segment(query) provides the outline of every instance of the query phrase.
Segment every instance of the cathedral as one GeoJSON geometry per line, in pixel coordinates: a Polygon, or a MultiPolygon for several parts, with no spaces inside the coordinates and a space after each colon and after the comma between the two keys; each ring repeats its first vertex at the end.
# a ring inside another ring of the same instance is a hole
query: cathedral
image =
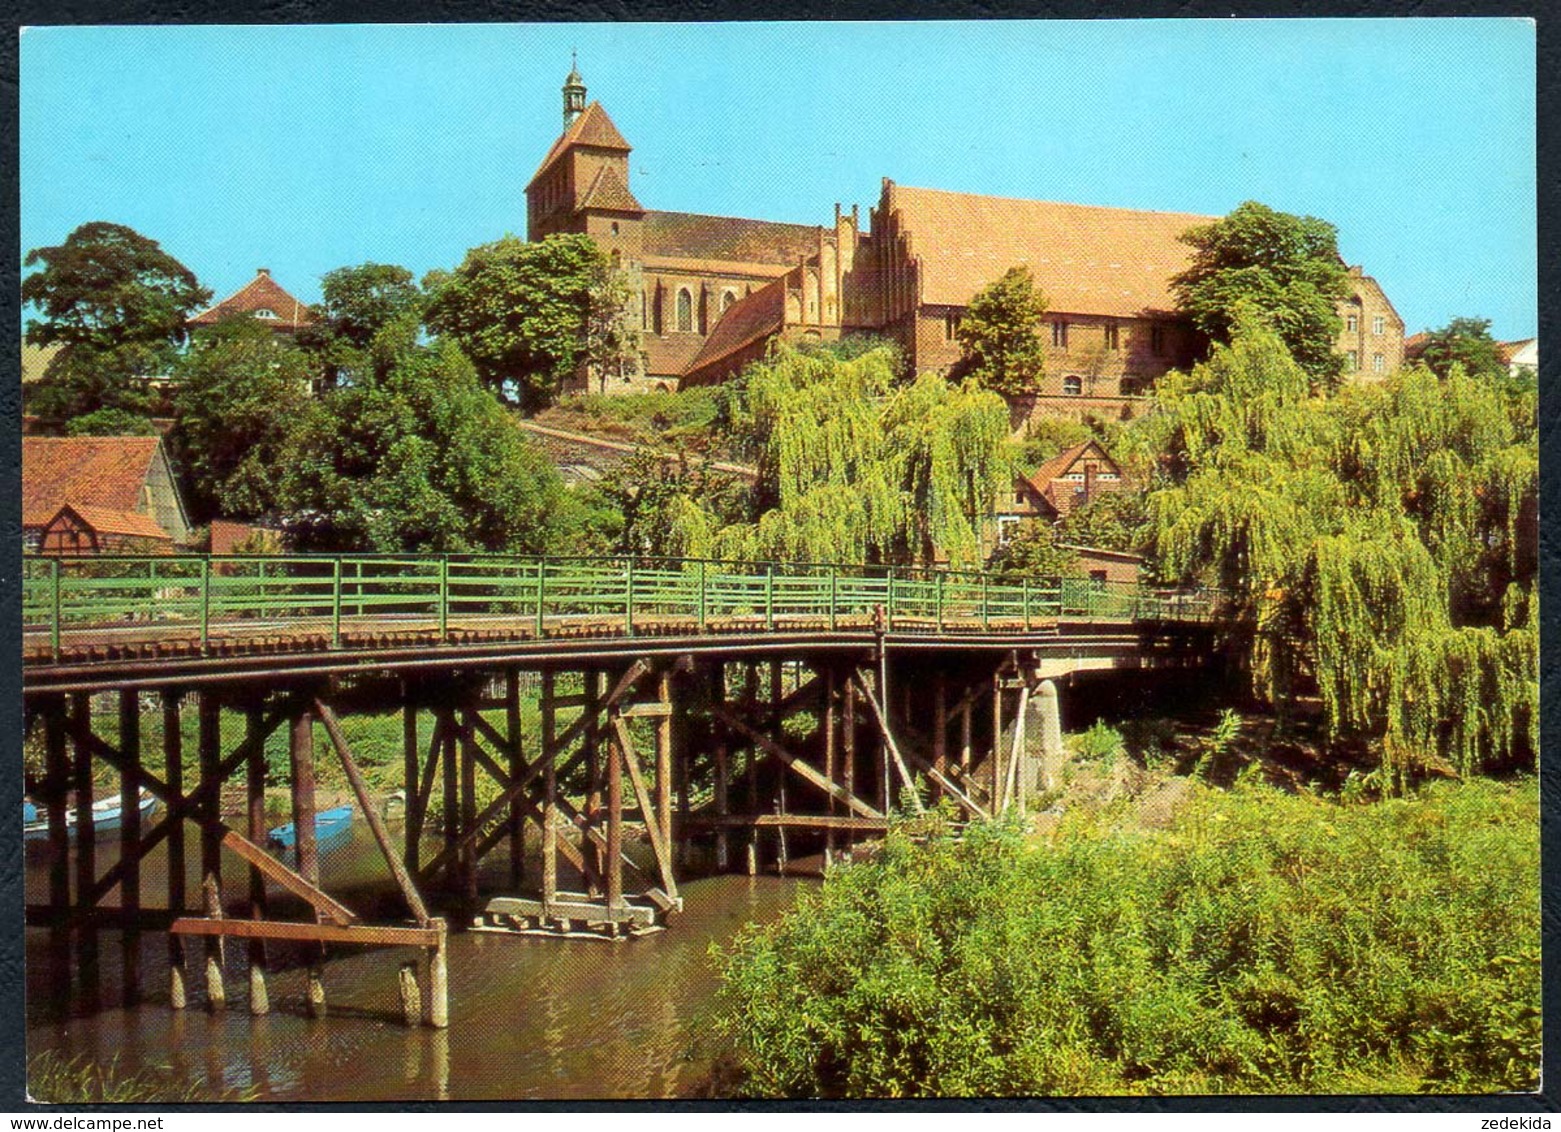
{"type": "MultiPolygon", "coordinates": [[[[886,179],[862,230],[858,209],[835,206],[832,223],[815,226],[645,209],[630,187],[629,145],[573,67],[562,89],[564,128],[526,188],[529,240],[560,233],[588,233],[627,279],[643,345],[643,371],[582,377],[576,390],[596,393],[718,384],[764,354],[773,340],[832,339],[851,333],[875,334],[898,342],[915,371],[945,371],[960,358],[956,329],[970,298],[1013,266],[1027,265],[1047,301],[1043,387],[1014,406],[1016,427],[1034,415],[1129,417],[1157,376],[1195,361],[1207,344],[1176,308],[1169,281],[1190,263],[1191,249],[1177,237],[1218,217],[994,197],[903,186],[886,179]]],[[[1348,268],[1352,294],[1342,303],[1339,349],[1351,371],[1366,379],[1393,371],[1403,360],[1404,324],[1380,287],[1358,267],[1348,268]]]]}

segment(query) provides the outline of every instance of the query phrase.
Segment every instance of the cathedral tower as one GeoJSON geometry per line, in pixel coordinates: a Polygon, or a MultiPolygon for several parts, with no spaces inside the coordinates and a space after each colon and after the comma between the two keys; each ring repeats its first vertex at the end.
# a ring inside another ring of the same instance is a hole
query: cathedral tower
{"type": "Polygon", "coordinates": [[[581,76],[578,72],[575,54],[572,52],[572,67],[562,88],[563,100],[563,125],[566,130],[583,112],[585,108],[586,89],[581,76]]]}

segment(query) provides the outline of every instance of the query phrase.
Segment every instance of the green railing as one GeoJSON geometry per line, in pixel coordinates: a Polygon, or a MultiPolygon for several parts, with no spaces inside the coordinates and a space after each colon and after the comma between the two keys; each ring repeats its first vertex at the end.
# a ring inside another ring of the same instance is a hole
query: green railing
{"type": "Polygon", "coordinates": [[[197,643],[204,652],[217,639],[260,636],[305,637],[341,648],[379,632],[436,631],[441,641],[457,630],[488,630],[535,638],[580,628],[622,635],[679,628],[697,633],[748,630],[873,628],[904,633],[1030,632],[1065,619],[1117,622],[1207,620],[1212,612],[1210,595],[1083,579],[1041,578],[1014,581],[954,570],[648,558],[586,558],[408,554],[402,555],[160,556],[24,556],[23,616],[27,658],[114,641],[197,643]]]}

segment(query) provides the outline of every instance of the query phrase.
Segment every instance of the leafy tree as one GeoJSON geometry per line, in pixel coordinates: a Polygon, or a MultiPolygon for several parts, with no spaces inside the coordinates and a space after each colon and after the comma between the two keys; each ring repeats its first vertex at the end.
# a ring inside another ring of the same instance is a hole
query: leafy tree
{"type": "Polygon", "coordinates": [[[1439,377],[1445,379],[1450,376],[1453,365],[1458,365],[1470,376],[1507,376],[1508,366],[1501,356],[1498,343],[1490,335],[1490,320],[1460,317],[1452,319],[1445,327],[1429,332],[1427,341],[1421,355],[1421,361],[1439,377]]]}
{"type": "Polygon", "coordinates": [[[277,486],[284,467],[288,435],[307,405],[313,368],[305,352],[271,332],[264,323],[244,315],[198,331],[189,350],[176,368],[175,423],[170,439],[184,475],[192,511],[199,520],[221,517],[249,519],[269,514],[275,506],[277,486]]]}
{"type": "Polygon", "coordinates": [[[65,434],[69,436],[110,436],[155,435],[158,429],[148,417],[121,409],[100,409],[71,419],[65,425],[65,434]]]}
{"type": "Polygon", "coordinates": [[[1125,489],[1119,491],[1098,493],[1084,504],[1071,510],[1057,526],[1057,542],[1136,554],[1142,549],[1147,521],[1146,496],[1140,491],[1125,489]]]}
{"type": "Polygon", "coordinates": [[[193,272],[163,251],[156,242],[123,225],[92,221],[73,230],[62,245],[32,249],[24,260],[25,267],[43,266],[22,281],[21,301],[39,311],[43,318],[29,321],[25,340],[36,345],[59,343],[106,351],[125,345],[179,344],[183,341],[185,320],[210,299],[212,293],[199,285],[193,272]]]}
{"type": "Polygon", "coordinates": [[[1337,304],[1349,295],[1348,276],[1337,251],[1337,228],[1321,219],[1279,212],[1248,200],[1223,219],[1186,231],[1180,238],[1194,249],[1191,266],[1172,280],[1179,306],[1198,328],[1216,342],[1229,342],[1241,307],[1249,304],[1274,328],[1295,361],[1312,380],[1329,386],[1337,382],[1344,362],[1334,349],[1341,326],[1337,304]]]}
{"type": "Polygon", "coordinates": [[[426,298],[409,270],[400,266],[372,263],[334,269],[322,278],[322,301],[313,308],[316,320],[298,332],[298,345],[322,360],[325,384],[333,385],[365,364],[365,354],[376,335],[388,325],[408,317],[419,318],[426,298]]]}
{"type": "Polygon", "coordinates": [[[1056,529],[1052,523],[1037,518],[1020,523],[1007,542],[997,547],[986,567],[998,576],[1009,579],[1057,577],[1076,574],[1078,570],[1077,558],[1073,553],[1059,547],[1056,529]]]}
{"type": "Polygon", "coordinates": [[[1276,334],[1253,312],[1239,320],[1231,341],[1189,375],[1172,375],[1158,393],[1164,487],[1149,498],[1149,531],[1163,570],[1170,576],[1213,582],[1227,590],[1235,622],[1251,631],[1247,655],[1256,690],[1283,708],[1312,686],[1320,694],[1332,733],[1373,743],[1399,778],[1432,766],[1463,772],[1530,757],[1537,748],[1537,432],[1532,415],[1524,421],[1505,392],[1453,369],[1445,382],[1419,366],[1320,400],[1276,334]]]}
{"type": "Polygon", "coordinates": [[[511,236],[470,250],[461,265],[451,272],[430,273],[423,283],[430,296],[426,318],[430,330],[448,337],[470,358],[483,382],[528,410],[544,407],[554,399],[563,383],[586,366],[598,373],[612,373],[638,363],[637,345],[622,324],[626,291],[598,246],[585,235],[556,235],[532,244],[511,236]]]}
{"type": "Polygon", "coordinates": [[[101,348],[77,341],[66,345],[51,359],[42,377],[25,391],[27,411],[37,416],[44,430],[56,432],[66,429],[71,420],[104,411],[149,419],[159,402],[154,383],[167,376],[178,354],[168,343],[125,342],[113,347],[101,348]]]}
{"type": "Polygon", "coordinates": [[[460,552],[485,550],[527,553],[555,550],[575,519],[575,506],[549,462],[517,428],[500,401],[482,386],[473,367],[452,342],[418,345],[415,322],[407,317],[380,331],[369,352],[372,363],[359,382],[325,393],[304,414],[290,444],[280,490],[290,534],[300,548],[352,550],[460,552]]]}
{"type": "Polygon", "coordinates": [[[1015,266],[972,298],[955,334],[964,352],[954,376],[975,375],[989,388],[1008,395],[1035,392],[1044,373],[1044,352],[1039,326],[1047,306],[1027,266],[1015,266]]]}

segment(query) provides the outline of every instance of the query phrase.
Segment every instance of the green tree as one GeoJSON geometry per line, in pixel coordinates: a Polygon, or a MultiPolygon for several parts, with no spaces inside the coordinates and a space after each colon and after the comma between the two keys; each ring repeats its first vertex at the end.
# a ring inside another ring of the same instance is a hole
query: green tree
{"type": "Polygon", "coordinates": [[[1059,547],[1056,529],[1052,523],[1042,519],[1032,519],[1021,522],[1006,542],[997,547],[987,564],[987,569],[1005,579],[1061,577],[1078,573],[1078,563],[1075,554],[1059,547]]]}
{"type": "Polygon", "coordinates": [[[1253,311],[1239,320],[1231,340],[1189,375],[1171,375],[1157,394],[1165,485],[1148,499],[1150,540],[1166,576],[1215,583],[1226,591],[1233,621],[1250,635],[1247,656],[1257,691],[1282,707],[1315,686],[1333,734],[1373,743],[1396,776],[1440,765],[1461,772],[1531,757],[1537,746],[1537,431],[1533,417],[1523,420],[1504,391],[1454,369],[1444,382],[1420,366],[1319,399],[1275,332],[1253,311]]]}
{"type": "Polygon", "coordinates": [[[1141,552],[1147,525],[1146,495],[1141,491],[1125,488],[1119,491],[1098,493],[1084,504],[1071,510],[1058,524],[1057,540],[1061,543],[1129,553],[1141,552]]]}
{"type": "Polygon", "coordinates": [[[457,552],[484,550],[529,553],[556,550],[572,528],[576,507],[551,465],[516,426],[501,402],[479,382],[475,369],[452,342],[418,345],[415,320],[407,318],[382,330],[369,351],[372,363],[359,381],[324,394],[304,414],[288,448],[280,491],[294,545],[309,549],[457,552]]]}
{"type": "Polygon", "coordinates": [[[972,298],[955,333],[963,352],[954,376],[976,375],[986,387],[1008,395],[1036,392],[1044,372],[1044,354],[1039,322],[1048,307],[1027,266],[1015,266],[972,298]]]}
{"type": "Polygon", "coordinates": [[[123,225],[92,221],[73,230],[62,245],[30,250],[23,266],[41,268],[23,278],[21,300],[41,313],[42,318],[28,321],[26,340],[33,345],[67,344],[105,351],[124,345],[178,344],[183,341],[185,320],[210,299],[212,292],[200,286],[194,274],[160,248],[156,242],[123,225]]]}
{"type": "Polygon", "coordinates": [[[110,436],[155,435],[157,431],[155,424],[148,417],[121,409],[112,408],[98,410],[70,419],[65,426],[65,434],[69,436],[110,436]]]}
{"type": "Polygon", "coordinates": [[[325,383],[332,386],[365,364],[367,351],[376,335],[388,325],[408,317],[421,318],[425,297],[408,268],[370,262],[362,265],[338,268],[326,273],[322,280],[322,299],[313,309],[315,321],[298,332],[298,345],[321,359],[325,383]]]}
{"type": "Polygon", "coordinates": [[[1506,377],[1509,367],[1501,356],[1498,344],[1490,334],[1490,320],[1459,316],[1443,327],[1429,332],[1420,360],[1439,377],[1445,379],[1450,376],[1453,365],[1459,365],[1468,375],[1506,377]]]}
{"type": "Polygon", "coordinates": [[[189,350],[176,367],[175,425],[170,438],[184,477],[193,516],[202,522],[218,517],[249,519],[265,516],[275,508],[277,487],[284,468],[288,435],[307,405],[313,368],[307,355],[257,320],[243,315],[197,332],[189,350]]]}
{"type": "Polygon", "coordinates": [[[455,271],[430,273],[423,283],[430,296],[426,314],[429,329],[455,342],[474,364],[481,380],[509,400],[529,410],[545,407],[556,397],[563,383],[586,367],[598,373],[616,373],[639,362],[633,336],[621,327],[626,292],[606,257],[587,235],[556,235],[532,244],[511,236],[471,249],[455,271]]]}
{"type": "Polygon", "coordinates": [[[1337,229],[1321,219],[1279,212],[1249,200],[1218,221],[1189,230],[1180,238],[1194,249],[1191,266],[1172,280],[1179,307],[1199,329],[1216,342],[1229,342],[1241,307],[1249,304],[1274,328],[1296,362],[1313,381],[1329,386],[1337,382],[1344,362],[1334,349],[1341,326],[1337,304],[1349,295],[1348,275],[1337,252],[1337,229]]]}
{"type": "Polygon", "coordinates": [[[74,419],[105,412],[150,419],[159,402],[157,383],[167,377],[178,355],[168,342],[126,342],[106,349],[75,341],[66,345],[51,359],[42,377],[25,391],[27,411],[36,416],[45,432],[65,431],[74,419]]]}

